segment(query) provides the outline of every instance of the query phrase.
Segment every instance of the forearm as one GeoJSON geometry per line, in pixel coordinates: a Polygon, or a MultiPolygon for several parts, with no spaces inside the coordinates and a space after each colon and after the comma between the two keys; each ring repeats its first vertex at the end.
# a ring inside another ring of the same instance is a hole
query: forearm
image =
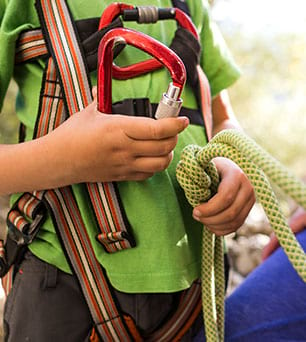
{"type": "Polygon", "coordinates": [[[73,183],[74,179],[69,153],[69,147],[65,146],[59,147],[59,142],[55,141],[52,136],[47,136],[42,138],[20,144],[8,145],[0,145],[0,159],[1,163],[0,174],[0,194],[7,194],[19,192],[53,188],[73,183]]]}
{"type": "Polygon", "coordinates": [[[0,194],[4,194],[54,188],[77,183],[88,182],[106,182],[128,180],[143,180],[151,177],[154,173],[162,171],[168,166],[172,159],[172,154],[177,142],[177,135],[187,127],[189,123],[188,119],[183,117],[154,120],[148,118],[132,117],[121,115],[107,115],[97,112],[95,103],[93,102],[81,112],[75,114],[53,131],[45,136],[32,141],[13,145],[0,145],[0,194]]]}
{"type": "Polygon", "coordinates": [[[227,91],[223,89],[212,101],[213,126],[213,135],[214,135],[221,131],[225,129],[242,129],[238,122],[234,114],[230,101],[227,91]]]}

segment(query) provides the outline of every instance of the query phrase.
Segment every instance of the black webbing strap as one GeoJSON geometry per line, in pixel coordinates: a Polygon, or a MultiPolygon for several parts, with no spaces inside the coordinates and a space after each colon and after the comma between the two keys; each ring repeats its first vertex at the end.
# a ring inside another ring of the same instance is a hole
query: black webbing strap
{"type": "Polygon", "coordinates": [[[185,0],[172,0],[172,3],[173,7],[179,8],[181,10],[189,16],[190,16],[190,13],[188,5],[185,0]]]}
{"type": "Polygon", "coordinates": [[[187,75],[187,83],[191,86],[193,90],[197,89],[198,81],[198,76],[196,68],[199,63],[201,48],[199,41],[195,38],[193,34],[184,28],[178,27],[175,33],[175,35],[170,47],[180,57],[184,63],[186,69],[187,75]]]}
{"type": "MultiPolygon", "coordinates": [[[[114,28],[123,26],[120,18],[117,18],[106,27],[102,29],[98,30],[99,24],[99,18],[88,18],[75,21],[75,26],[79,36],[86,61],[87,67],[89,72],[96,70],[97,66],[97,61],[98,45],[100,40],[106,32],[114,28]]],[[[21,33],[16,44],[15,64],[29,62],[38,58],[45,59],[49,58],[49,52],[47,48],[44,36],[41,29],[26,30],[21,33]]],[[[114,50],[114,59],[121,50],[122,47],[119,43],[114,50]]]]}

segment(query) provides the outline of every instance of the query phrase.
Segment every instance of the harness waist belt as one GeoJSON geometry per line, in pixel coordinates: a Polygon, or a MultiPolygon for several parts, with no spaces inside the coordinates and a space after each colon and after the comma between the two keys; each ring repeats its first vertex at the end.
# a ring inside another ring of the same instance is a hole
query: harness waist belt
{"type": "MultiPolygon", "coordinates": [[[[156,103],[151,103],[148,98],[132,98],[130,99],[125,99],[121,101],[117,102],[112,105],[112,114],[122,114],[132,116],[143,116],[153,118],[157,108],[158,104],[156,103]]],[[[191,124],[203,126],[204,122],[203,118],[199,110],[182,107],[180,111],[179,116],[185,116],[189,118],[191,124]]]]}

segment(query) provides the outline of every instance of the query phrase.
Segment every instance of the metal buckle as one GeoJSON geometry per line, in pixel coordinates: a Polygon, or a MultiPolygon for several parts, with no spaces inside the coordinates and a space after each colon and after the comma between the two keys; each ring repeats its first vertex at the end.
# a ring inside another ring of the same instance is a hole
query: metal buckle
{"type": "Polygon", "coordinates": [[[11,221],[7,220],[8,230],[8,238],[15,242],[17,246],[21,246],[30,244],[33,240],[37,234],[41,226],[45,219],[45,212],[41,213],[38,213],[25,231],[20,231],[11,221]]]}
{"type": "MultiPolygon", "coordinates": [[[[8,230],[6,240],[4,246],[4,252],[1,257],[0,264],[0,277],[3,277],[14,263],[22,256],[26,246],[32,242],[36,236],[41,226],[45,220],[47,211],[47,206],[41,199],[35,208],[33,214],[32,222],[29,222],[25,217],[24,213],[18,209],[18,204],[19,200],[26,194],[24,194],[20,197],[19,197],[10,210],[7,216],[7,224],[8,230]],[[13,211],[20,213],[20,217],[25,220],[26,223],[23,225],[22,229],[18,229],[14,223],[9,219],[9,214],[13,211]]],[[[32,194],[29,195],[33,196],[32,194]]]]}

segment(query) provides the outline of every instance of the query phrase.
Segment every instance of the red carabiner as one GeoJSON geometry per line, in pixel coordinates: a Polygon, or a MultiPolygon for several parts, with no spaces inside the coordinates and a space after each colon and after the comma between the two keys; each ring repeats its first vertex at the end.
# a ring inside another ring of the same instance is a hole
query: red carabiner
{"type": "MultiPolygon", "coordinates": [[[[104,113],[112,113],[112,75],[113,53],[113,48],[116,43],[122,42],[142,50],[158,60],[160,64],[164,66],[168,69],[172,79],[172,82],[169,87],[167,94],[163,94],[167,96],[170,88],[170,93],[175,95],[171,100],[182,103],[179,97],[182,91],[186,81],[186,71],[183,63],[176,53],[163,44],[151,37],[143,33],[134,30],[122,28],[115,28],[106,33],[99,44],[98,59],[98,110],[104,113]]],[[[178,105],[178,103],[173,104],[178,105]]]]}
{"type": "MultiPolygon", "coordinates": [[[[128,66],[122,67],[117,66],[113,62],[113,78],[120,79],[122,80],[131,78],[136,77],[161,68],[163,65],[156,59],[152,58],[147,60],[136,63],[128,66]]],[[[125,13],[133,10],[137,12],[138,11],[137,7],[130,5],[118,2],[116,2],[108,6],[104,11],[101,17],[99,25],[99,29],[102,29],[109,25],[110,23],[120,15],[124,17],[125,13]]],[[[189,16],[185,14],[182,10],[176,8],[156,9],[157,17],[159,11],[168,11],[166,18],[169,19],[174,19],[177,21],[178,25],[192,33],[196,39],[199,39],[197,31],[194,25],[189,16]]]]}
{"type": "Polygon", "coordinates": [[[124,10],[128,9],[132,9],[136,8],[132,5],[122,3],[118,2],[115,2],[106,7],[101,16],[99,24],[99,30],[100,30],[106,27],[115,19],[119,16],[122,15],[124,10]]]}

